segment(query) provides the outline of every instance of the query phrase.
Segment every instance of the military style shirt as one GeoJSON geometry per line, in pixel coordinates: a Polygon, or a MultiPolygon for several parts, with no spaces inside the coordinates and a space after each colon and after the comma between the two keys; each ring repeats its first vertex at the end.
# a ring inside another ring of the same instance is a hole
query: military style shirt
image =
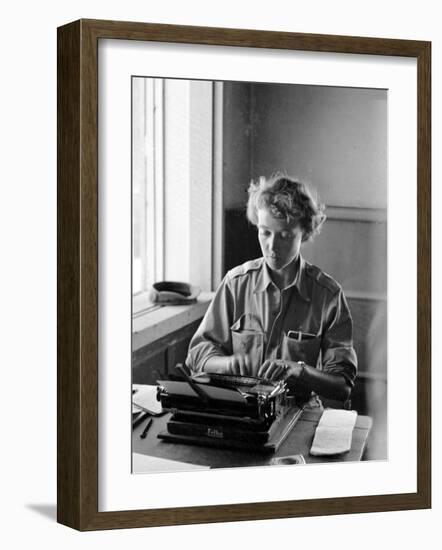
{"type": "Polygon", "coordinates": [[[247,354],[252,358],[253,368],[251,375],[256,375],[265,359],[281,359],[300,361],[329,373],[342,375],[352,388],[356,376],[357,360],[352,341],[352,320],[342,288],[335,280],[315,266],[308,263],[300,255],[297,275],[290,285],[281,291],[272,281],[264,258],[249,261],[229,271],[220,285],[197,331],[191,341],[186,364],[195,371],[204,370],[205,363],[212,356],[239,354],[247,354]]]}

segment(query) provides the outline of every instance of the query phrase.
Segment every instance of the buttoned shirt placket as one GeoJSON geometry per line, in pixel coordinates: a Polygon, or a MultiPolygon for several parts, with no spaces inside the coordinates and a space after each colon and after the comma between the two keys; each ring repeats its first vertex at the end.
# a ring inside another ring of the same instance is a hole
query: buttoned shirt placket
{"type": "Polygon", "coordinates": [[[269,292],[269,287],[275,289],[279,298],[276,302],[274,300],[275,306],[272,302],[272,294],[269,295],[269,301],[273,304],[269,307],[272,312],[277,310],[277,313],[274,319],[269,333],[269,337],[265,347],[264,360],[269,359],[279,359],[281,354],[281,342],[284,335],[282,329],[285,317],[289,308],[292,294],[294,291],[295,281],[288,287],[280,291],[271,281],[265,292],[269,292]]]}

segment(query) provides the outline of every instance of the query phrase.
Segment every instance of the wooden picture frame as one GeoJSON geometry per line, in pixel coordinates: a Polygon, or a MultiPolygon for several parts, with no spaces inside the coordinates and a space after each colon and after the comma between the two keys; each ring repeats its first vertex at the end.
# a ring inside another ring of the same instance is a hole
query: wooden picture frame
{"type": "Polygon", "coordinates": [[[431,222],[430,213],[431,191],[431,46],[430,42],[200,27],[94,20],[79,20],[58,29],[58,361],[58,456],[57,460],[58,490],[58,522],[80,530],[108,529],[262,519],[427,508],[431,506],[431,381],[430,368],[431,332],[431,222]],[[207,506],[104,512],[98,512],[98,209],[98,43],[99,39],[132,40],[337,53],[411,57],[417,59],[418,103],[417,177],[418,181],[417,211],[418,217],[417,255],[418,283],[417,353],[418,357],[417,395],[417,491],[412,493],[207,506]]]}

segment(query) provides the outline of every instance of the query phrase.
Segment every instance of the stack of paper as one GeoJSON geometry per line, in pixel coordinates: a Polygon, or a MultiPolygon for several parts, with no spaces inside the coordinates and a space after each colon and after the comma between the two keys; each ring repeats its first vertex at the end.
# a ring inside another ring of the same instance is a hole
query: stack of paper
{"type": "Polygon", "coordinates": [[[161,403],[157,399],[157,386],[150,385],[132,384],[133,393],[132,397],[133,407],[133,412],[141,410],[149,413],[153,415],[161,414],[162,410],[161,403]]]}
{"type": "Polygon", "coordinates": [[[330,409],[326,409],[323,414],[317,427],[311,449],[309,454],[318,456],[325,455],[332,455],[342,453],[350,450],[351,446],[353,428],[356,422],[357,416],[357,412],[344,410],[330,409]]]}

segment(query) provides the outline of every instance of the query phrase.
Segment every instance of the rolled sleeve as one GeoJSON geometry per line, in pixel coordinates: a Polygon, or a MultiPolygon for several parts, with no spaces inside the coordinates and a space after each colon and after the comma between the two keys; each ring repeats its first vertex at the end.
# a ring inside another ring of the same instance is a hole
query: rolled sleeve
{"type": "Polygon", "coordinates": [[[210,357],[215,356],[224,356],[232,354],[232,347],[230,329],[232,323],[233,303],[233,298],[228,283],[227,275],[220,285],[199,327],[190,342],[186,363],[191,369],[197,372],[203,370],[205,364],[210,357]]]}
{"type": "Polygon", "coordinates": [[[327,317],[329,321],[323,336],[321,349],[322,355],[322,370],[327,373],[337,375],[342,375],[350,386],[353,387],[357,372],[357,357],[353,345],[352,335],[353,325],[352,319],[348,305],[342,289],[340,289],[333,297],[329,305],[327,317]]]}

